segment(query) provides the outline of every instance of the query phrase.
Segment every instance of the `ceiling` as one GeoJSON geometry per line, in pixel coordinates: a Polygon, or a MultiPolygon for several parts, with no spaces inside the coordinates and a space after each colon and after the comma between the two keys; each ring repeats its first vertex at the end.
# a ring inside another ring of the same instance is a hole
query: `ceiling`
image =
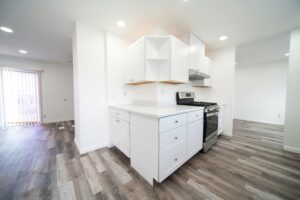
{"type": "Polygon", "coordinates": [[[124,37],[131,41],[148,32],[153,28],[159,26],[172,34],[177,35],[190,31],[194,33],[206,43],[209,50],[213,50],[250,43],[287,32],[300,26],[300,0],[294,0],[190,0],[186,2],[181,0],[62,0],[0,0],[0,26],[7,26],[14,30],[14,34],[0,33],[0,54],[18,56],[41,60],[64,63],[69,63],[72,59],[72,45],[71,41],[75,20],[93,27],[106,30],[124,37]],[[116,25],[116,21],[122,19],[128,24],[125,28],[121,28],[116,25]],[[19,48],[28,50],[28,54],[21,56],[18,52],[19,48]],[[221,42],[217,39],[222,35],[228,35],[228,40],[221,42]]]}
{"type": "Polygon", "coordinates": [[[290,34],[282,34],[277,36],[268,38],[264,40],[255,42],[250,44],[242,45],[238,46],[236,50],[236,57],[237,67],[242,67],[248,65],[252,65],[269,62],[283,60],[289,60],[286,58],[288,58],[285,54],[289,52],[290,36],[290,34]]]}

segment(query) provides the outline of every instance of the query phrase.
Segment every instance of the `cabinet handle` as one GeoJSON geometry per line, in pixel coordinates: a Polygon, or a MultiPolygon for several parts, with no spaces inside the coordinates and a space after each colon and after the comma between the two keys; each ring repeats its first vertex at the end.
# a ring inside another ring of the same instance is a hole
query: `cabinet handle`
{"type": "Polygon", "coordinates": [[[175,123],[178,123],[178,120],[175,120],[175,123]]]}
{"type": "Polygon", "coordinates": [[[173,138],[176,140],[179,138],[177,137],[173,138]]]}
{"type": "Polygon", "coordinates": [[[200,116],[198,115],[197,113],[196,117],[200,116]]]}
{"type": "Polygon", "coordinates": [[[176,158],[173,160],[176,162],[179,160],[176,158]]]}

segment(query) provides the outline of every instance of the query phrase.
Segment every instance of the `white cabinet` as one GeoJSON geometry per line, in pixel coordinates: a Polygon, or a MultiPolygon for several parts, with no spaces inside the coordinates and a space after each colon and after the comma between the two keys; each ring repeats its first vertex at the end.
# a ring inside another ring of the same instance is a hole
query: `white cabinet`
{"type": "MultiPolygon", "coordinates": [[[[193,156],[203,148],[203,119],[189,123],[188,125],[188,129],[187,146],[188,158],[190,158],[193,156]]],[[[203,117],[203,114],[202,115],[203,117]]]]}
{"type": "Polygon", "coordinates": [[[222,133],[223,131],[223,123],[224,113],[224,109],[225,105],[223,103],[222,105],[221,103],[219,112],[218,125],[218,135],[222,133]]]}
{"type": "Polygon", "coordinates": [[[145,62],[144,44],[144,40],[142,39],[141,39],[137,41],[128,48],[126,56],[126,79],[126,83],[137,83],[145,81],[145,68],[143,67],[145,62]]]}
{"type": "Polygon", "coordinates": [[[180,39],[186,43],[189,47],[189,68],[190,74],[198,76],[207,79],[211,77],[211,63],[209,58],[205,56],[205,44],[199,39],[194,35],[192,33],[188,33],[181,36],[180,39]]]}
{"type": "Polygon", "coordinates": [[[161,182],[167,178],[172,173],[203,148],[203,109],[176,115],[164,117],[158,119],[154,117],[140,115],[138,114],[130,114],[130,118],[131,150],[130,154],[132,167],[152,185],[154,179],[159,182],[161,182]]]}
{"type": "Polygon", "coordinates": [[[112,109],[110,111],[110,128],[111,142],[121,151],[128,157],[130,157],[130,142],[129,123],[129,114],[128,112],[112,109]]]}
{"type": "Polygon", "coordinates": [[[156,36],[154,37],[143,37],[131,45],[129,46],[126,59],[126,71],[127,75],[126,84],[139,84],[153,82],[178,83],[186,83],[188,80],[188,47],[182,42],[176,38],[172,36],[156,36]]]}
{"type": "Polygon", "coordinates": [[[189,46],[189,68],[197,71],[200,65],[202,65],[203,60],[202,62],[204,55],[205,57],[205,44],[195,36],[191,33],[186,35],[187,38],[185,40],[186,44],[187,42],[189,46]]]}
{"type": "MultiPolygon", "coordinates": [[[[172,38],[171,49],[172,53],[171,58],[171,71],[170,75],[169,80],[174,82],[185,83],[188,81],[188,49],[185,44],[184,44],[175,38],[172,38]]],[[[168,82],[168,80],[164,80],[167,82],[168,82]]]]}

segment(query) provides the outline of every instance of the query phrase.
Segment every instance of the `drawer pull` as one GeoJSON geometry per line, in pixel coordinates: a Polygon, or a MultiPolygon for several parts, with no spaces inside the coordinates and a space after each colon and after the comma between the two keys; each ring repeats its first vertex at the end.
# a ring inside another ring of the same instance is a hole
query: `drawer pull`
{"type": "Polygon", "coordinates": [[[178,123],[178,120],[175,120],[175,123],[178,123]]]}
{"type": "Polygon", "coordinates": [[[176,140],[179,138],[177,137],[173,138],[176,140]]]}
{"type": "Polygon", "coordinates": [[[197,113],[196,117],[200,116],[198,115],[197,113]]]}
{"type": "Polygon", "coordinates": [[[179,160],[176,158],[173,160],[176,162],[179,160]]]}

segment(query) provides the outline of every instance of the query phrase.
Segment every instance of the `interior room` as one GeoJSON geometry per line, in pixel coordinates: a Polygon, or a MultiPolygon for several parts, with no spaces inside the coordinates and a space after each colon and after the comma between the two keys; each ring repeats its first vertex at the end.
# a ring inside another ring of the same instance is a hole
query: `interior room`
{"type": "Polygon", "coordinates": [[[114,0],[90,0],[86,1],[74,0],[48,1],[28,0],[0,0],[0,199],[55,199],[60,200],[79,199],[175,199],[179,200],[236,199],[300,199],[300,89],[300,0],[209,0],[132,0],[128,1],[114,0]]]}

